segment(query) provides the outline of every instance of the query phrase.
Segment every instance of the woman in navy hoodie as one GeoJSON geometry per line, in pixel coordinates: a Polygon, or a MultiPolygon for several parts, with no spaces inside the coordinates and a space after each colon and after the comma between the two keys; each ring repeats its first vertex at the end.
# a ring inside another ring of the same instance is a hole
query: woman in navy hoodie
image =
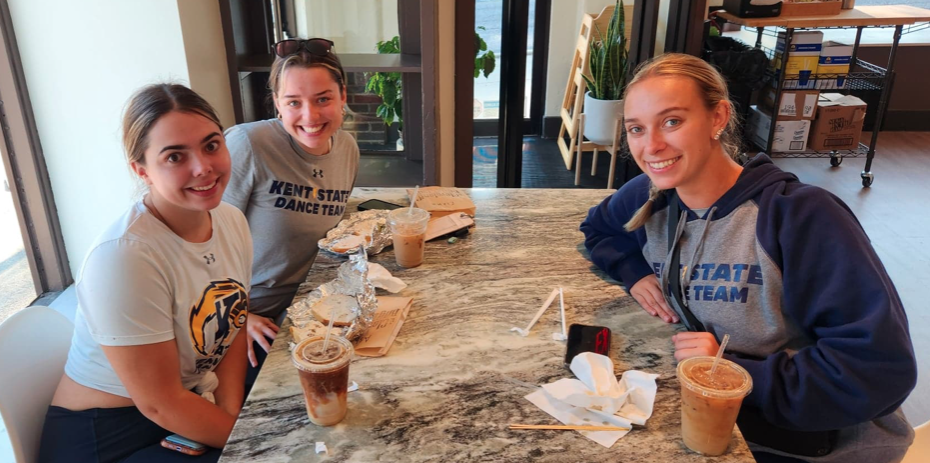
{"type": "Polygon", "coordinates": [[[762,153],[742,167],[733,160],[739,149],[733,140],[736,121],[722,76],[706,62],[688,55],[664,54],[642,66],[625,89],[624,124],[633,158],[644,173],[591,210],[581,226],[593,263],[623,284],[647,312],[670,323],[682,320],[689,330],[673,336],[676,360],[715,353],[723,334],[731,335],[725,357],[743,366],[753,376],[753,391],[744,401],[738,424],[759,462],[899,462],[913,439],[913,430],[899,408],[916,383],[916,365],[905,312],[894,286],[856,218],[844,203],[823,189],[801,183],[794,175],[781,171],[762,153]],[[669,266],[680,268],[677,298],[670,290],[669,266]]]}

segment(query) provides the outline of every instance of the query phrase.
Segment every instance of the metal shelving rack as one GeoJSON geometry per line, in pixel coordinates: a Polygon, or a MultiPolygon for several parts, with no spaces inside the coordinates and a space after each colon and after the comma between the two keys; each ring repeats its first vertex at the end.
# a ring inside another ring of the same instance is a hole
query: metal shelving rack
{"type": "MultiPolygon", "coordinates": [[[[755,47],[764,50],[772,59],[775,51],[762,46],[763,35],[778,36],[782,31],[785,35],[785,43],[789,45],[796,30],[845,29],[857,29],[856,36],[850,63],[850,73],[841,75],[845,78],[845,88],[835,89],[823,89],[847,94],[856,90],[868,90],[881,91],[871,136],[868,144],[860,143],[858,149],[825,151],[809,150],[797,152],[772,152],[776,118],[772,116],[766,146],[759,146],[773,157],[810,158],[830,158],[831,166],[839,166],[845,157],[866,157],[866,163],[861,175],[862,187],[870,187],[875,179],[871,169],[880,128],[886,112],[894,78],[894,63],[900,39],[904,33],[919,30],[930,26],[930,11],[908,6],[878,7],[871,5],[848,10],[836,16],[784,17],[753,19],[749,18],[740,18],[726,12],[718,12],[719,16],[732,23],[739,24],[746,28],[754,28],[757,33],[755,47]],[[894,35],[887,66],[884,68],[857,58],[862,31],[867,28],[894,28],[894,35]]],[[[781,101],[781,94],[785,89],[785,81],[797,80],[797,76],[785,77],[788,58],[784,57],[775,78],[775,102],[781,101]]],[[[829,79],[841,76],[836,74],[814,74],[809,79],[829,79]]]]}

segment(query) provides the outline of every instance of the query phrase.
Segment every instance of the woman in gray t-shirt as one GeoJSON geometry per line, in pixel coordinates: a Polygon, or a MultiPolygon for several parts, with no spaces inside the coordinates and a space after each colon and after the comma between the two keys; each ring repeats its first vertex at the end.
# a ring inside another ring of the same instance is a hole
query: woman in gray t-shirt
{"type": "MultiPolygon", "coordinates": [[[[359,149],[352,136],[341,130],[347,99],[345,73],[330,41],[325,39],[285,40],[275,45],[276,58],[272,66],[269,82],[278,118],[237,125],[225,133],[232,159],[233,173],[223,200],[239,208],[247,218],[254,242],[254,259],[248,323],[249,343],[248,356],[253,369],[259,367],[270,346],[267,338],[274,339],[286,309],[306,276],[318,252],[317,242],[341,220],[358,173],[359,149]],[[265,351],[254,349],[253,342],[265,351]]],[[[247,383],[251,383],[257,371],[251,371],[247,383]]]]}

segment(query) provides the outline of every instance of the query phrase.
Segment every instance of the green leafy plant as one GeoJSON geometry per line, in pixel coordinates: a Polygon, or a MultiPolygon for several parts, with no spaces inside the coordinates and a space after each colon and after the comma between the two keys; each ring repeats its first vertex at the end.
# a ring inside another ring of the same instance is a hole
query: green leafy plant
{"type": "MultiPolygon", "coordinates": [[[[385,124],[390,127],[396,119],[399,124],[399,130],[402,130],[402,85],[401,72],[375,72],[370,74],[369,80],[366,84],[366,91],[377,95],[382,99],[382,103],[376,108],[376,116],[382,119],[385,124]]],[[[478,27],[475,33],[475,43],[476,47],[474,77],[478,78],[482,73],[486,79],[496,68],[496,56],[493,51],[488,49],[486,42],[482,39],[477,30],[485,31],[485,27],[478,27]]],[[[377,42],[377,50],[378,54],[396,54],[401,52],[398,36],[394,36],[391,40],[377,42]]]]}
{"type": "MultiPolygon", "coordinates": [[[[386,125],[390,127],[396,119],[399,124],[399,130],[402,130],[402,85],[401,72],[374,72],[370,76],[366,86],[366,91],[377,95],[383,100],[376,110],[376,115],[383,120],[386,125]]],[[[400,53],[399,37],[395,36],[390,40],[377,42],[377,53],[382,54],[395,54],[400,53]]]]}
{"type": "Polygon", "coordinates": [[[584,74],[583,76],[592,98],[602,100],[620,100],[627,82],[628,66],[628,54],[625,35],[625,21],[623,4],[621,0],[617,0],[614,10],[610,18],[605,37],[595,25],[598,40],[591,40],[589,55],[590,77],[584,74]]]}
{"type": "Polygon", "coordinates": [[[495,70],[496,64],[496,56],[493,51],[488,49],[487,44],[479,34],[477,30],[486,31],[485,27],[481,26],[476,28],[475,37],[475,55],[474,78],[478,78],[480,74],[483,74],[486,79],[495,70]]]}

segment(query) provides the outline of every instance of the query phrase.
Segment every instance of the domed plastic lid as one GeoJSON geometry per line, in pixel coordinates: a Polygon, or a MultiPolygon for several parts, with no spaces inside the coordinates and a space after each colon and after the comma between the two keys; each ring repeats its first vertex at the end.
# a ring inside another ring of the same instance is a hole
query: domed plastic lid
{"type": "Polygon", "coordinates": [[[752,389],[752,378],[744,368],[734,362],[721,358],[713,375],[709,374],[714,362],[714,357],[706,356],[688,358],[678,364],[677,375],[682,386],[705,396],[719,398],[738,398],[749,394],[752,389]]]}
{"type": "Polygon", "coordinates": [[[349,362],[354,351],[352,345],[347,339],[337,336],[331,336],[325,351],[323,350],[324,338],[320,336],[307,339],[299,343],[292,352],[292,361],[297,368],[309,372],[323,372],[340,368],[349,362]]]}

